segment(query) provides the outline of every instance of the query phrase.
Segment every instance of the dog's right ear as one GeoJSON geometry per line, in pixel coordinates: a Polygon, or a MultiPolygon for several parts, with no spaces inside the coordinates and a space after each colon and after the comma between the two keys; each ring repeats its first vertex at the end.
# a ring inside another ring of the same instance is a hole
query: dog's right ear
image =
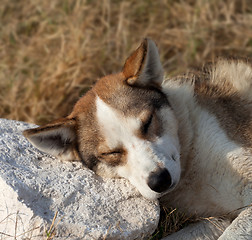
{"type": "Polygon", "coordinates": [[[47,153],[63,160],[69,160],[67,161],[76,160],[80,160],[77,150],[76,122],[76,119],[68,119],[64,118],[52,122],[44,126],[32,129],[24,130],[23,134],[34,146],[43,152],[47,153]]]}
{"type": "Polygon", "coordinates": [[[126,80],[129,85],[147,87],[152,86],[160,88],[161,84],[163,80],[163,69],[156,44],[151,39],[145,38],[141,44],[127,59],[123,68],[123,73],[127,80],[126,80]]]}

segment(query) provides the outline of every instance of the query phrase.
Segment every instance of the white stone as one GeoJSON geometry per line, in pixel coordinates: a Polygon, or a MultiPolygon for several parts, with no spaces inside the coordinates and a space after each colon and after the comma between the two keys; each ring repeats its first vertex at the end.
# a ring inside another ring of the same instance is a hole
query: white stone
{"type": "Polygon", "coordinates": [[[252,207],[249,207],[242,211],[238,216],[232,223],[224,232],[219,239],[220,240],[245,240],[252,239],[252,207]]]}
{"type": "Polygon", "coordinates": [[[58,216],[56,220],[56,236],[52,239],[77,239],[144,239],[152,234],[157,226],[159,218],[159,205],[157,201],[151,201],[144,199],[130,183],[123,179],[103,179],[84,167],[80,162],[69,162],[63,163],[52,157],[40,152],[31,145],[22,135],[22,131],[28,128],[35,127],[35,125],[14,121],[4,119],[0,119],[0,235],[0,239],[15,239],[8,236],[15,236],[17,240],[22,239],[44,239],[56,212],[58,211],[58,216]]]}

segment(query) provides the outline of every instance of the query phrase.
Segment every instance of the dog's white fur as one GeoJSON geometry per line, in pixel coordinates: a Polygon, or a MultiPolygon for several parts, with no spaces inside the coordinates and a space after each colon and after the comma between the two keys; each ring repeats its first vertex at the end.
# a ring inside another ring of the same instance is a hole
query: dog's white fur
{"type": "Polygon", "coordinates": [[[155,43],[148,39],[127,59],[122,73],[102,78],[93,89],[77,103],[73,111],[68,117],[39,128],[25,131],[25,135],[35,146],[44,151],[72,161],[74,156],[82,160],[99,175],[113,177],[123,177],[129,180],[139,191],[142,195],[150,199],[155,199],[162,196],[161,201],[165,204],[179,208],[189,215],[193,214],[199,217],[216,217],[212,222],[204,221],[180,231],[166,239],[217,239],[234,218],[244,219],[243,215],[237,215],[245,208],[251,205],[252,197],[252,67],[246,61],[230,60],[219,60],[208,68],[204,75],[190,74],[172,79],[163,80],[163,70],[155,43]],[[156,173],[157,169],[164,169],[168,170],[171,180],[169,188],[161,193],[151,189],[148,180],[151,174],[156,173]],[[228,100],[235,113],[239,112],[238,120],[229,115],[231,110],[226,110],[228,100]],[[146,96],[150,96],[152,101],[147,100],[146,96]],[[146,131],[141,130],[147,124],[146,131]],[[226,216],[221,219],[217,216],[226,216]]]}
{"type": "Polygon", "coordinates": [[[193,148],[194,154],[190,161],[190,169],[184,169],[186,175],[190,178],[180,182],[187,198],[182,195],[179,198],[170,196],[176,203],[181,202],[182,207],[189,209],[191,213],[200,212],[205,215],[210,214],[216,214],[220,211],[226,213],[247,205],[251,204],[252,198],[251,183],[252,173],[252,162],[251,153],[236,143],[230,140],[220,125],[216,117],[198,104],[192,96],[193,92],[191,87],[181,88],[178,84],[176,88],[173,83],[171,88],[169,80],[163,84],[164,89],[170,97],[170,101],[178,120],[182,137],[185,136],[186,144],[182,145],[181,153],[185,153],[189,152],[188,148],[183,148],[184,145],[193,148]],[[185,96],[182,100],[180,96],[185,96]],[[216,208],[218,205],[218,211],[216,208]]]}

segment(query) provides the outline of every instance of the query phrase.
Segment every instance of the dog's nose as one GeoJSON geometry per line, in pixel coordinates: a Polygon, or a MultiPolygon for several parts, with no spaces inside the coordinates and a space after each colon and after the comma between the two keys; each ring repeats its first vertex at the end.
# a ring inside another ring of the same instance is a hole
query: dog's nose
{"type": "Polygon", "coordinates": [[[171,176],[167,169],[165,168],[160,168],[154,172],[151,173],[148,178],[147,183],[150,188],[154,191],[159,193],[163,192],[168,189],[171,185],[171,176]]]}

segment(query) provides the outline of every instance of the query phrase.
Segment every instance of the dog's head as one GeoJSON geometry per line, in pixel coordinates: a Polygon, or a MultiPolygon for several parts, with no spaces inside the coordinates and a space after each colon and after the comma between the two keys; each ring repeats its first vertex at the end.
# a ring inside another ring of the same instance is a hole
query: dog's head
{"type": "Polygon", "coordinates": [[[107,177],[122,177],[128,179],[146,198],[155,199],[174,188],[180,179],[180,149],[177,131],[177,122],[166,95],[162,91],[161,84],[163,80],[163,69],[160,62],[157,47],[153,41],[145,39],[139,47],[125,62],[122,72],[107,76],[99,80],[93,88],[77,102],[71,114],[67,117],[52,122],[44,126],[24,131],[24,134],[32,144],[42,151],[65,160],[82,160],[85,165],[99,175],[107,177]]]}

